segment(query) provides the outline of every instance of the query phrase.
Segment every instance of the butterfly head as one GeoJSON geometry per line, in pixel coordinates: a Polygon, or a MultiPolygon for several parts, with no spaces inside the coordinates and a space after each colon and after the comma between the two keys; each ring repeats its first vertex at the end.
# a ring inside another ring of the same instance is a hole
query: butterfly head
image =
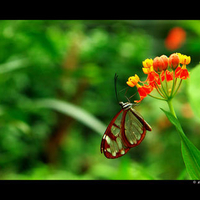
{"type": "Polygon", "coordinates": [[[133,104],[129,102],[124,102],[126,103],[122,102],[119,102],[119,105],[123,108],[121,109],[126,110],[130,109],[133,105],[133,104]]]}

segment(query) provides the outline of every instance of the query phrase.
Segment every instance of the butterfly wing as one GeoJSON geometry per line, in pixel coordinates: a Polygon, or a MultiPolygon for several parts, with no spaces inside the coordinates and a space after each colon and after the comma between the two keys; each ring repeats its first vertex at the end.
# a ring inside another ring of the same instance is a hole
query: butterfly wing
{"type": "Polygon", "coordinates": [[[144,120],[140,114],[136,112],[133,108],[130,108],[127,112],[125,119],[124,128],[121,133],[122,135],[123,140],[125,141],[126,145],[127,146],[131,148],[136,146],[140,144],[143,140],[146,134],[146,130],[151,131],[151,128],[149,124],[144,120]]]}
{"type": "Polygon", "coordinates": [[[128,152],[130,148],[126,146],[126,144],[121,135],[121,132],[124,128],[124,122],[127,111],[122,109],[117,113],[108,126],[103,136],[101,144],[101,153],[105,153],[104,154],[107,158],[111,158],[111,159],[120,157],[127,153],[128,152]]]}
{"type": "Polygon", "coordinates": [[[130,149],[131,148],[136,146],[140,144],[143,140],[146,134],[146,130],[152,131],[151,130],[151,128],[149,124],[132,108],[125,110],[123,109],[118,112],[112,120],[108,126],[103,136],[101,144],[101,153],[105,153],[104,154],[107,158],[111,158],[111,159],[120,157],[126,154],[130,149]]]}

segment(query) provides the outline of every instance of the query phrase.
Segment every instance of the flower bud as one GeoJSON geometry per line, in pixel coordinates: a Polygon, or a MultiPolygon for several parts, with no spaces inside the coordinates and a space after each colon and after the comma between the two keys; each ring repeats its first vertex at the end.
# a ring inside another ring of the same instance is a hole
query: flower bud
{"type": "Polygon", "coordinates": [[[170,68],[175,69],[176,69],[180,62],[179,56],[175,53],[174,53],[170,55],[169,60],[169,64],[170,68]]]}
{"type": "Polygon", "coordinates": [[[163,65],[163,70],[166,70],[168,68],[169,62],[169,58],[165,55],[163,55],[159,57],[162,59],[162,60],[164,64],[163,65]]]}
{"type": "Polygon", "coordinates": [[[168,66],[168,57],[164,55],[162,55],[162,56],[154,58],[153,63],[153,67],[156,72],[161,72],[162,70],[166,70],[168,66]]]}

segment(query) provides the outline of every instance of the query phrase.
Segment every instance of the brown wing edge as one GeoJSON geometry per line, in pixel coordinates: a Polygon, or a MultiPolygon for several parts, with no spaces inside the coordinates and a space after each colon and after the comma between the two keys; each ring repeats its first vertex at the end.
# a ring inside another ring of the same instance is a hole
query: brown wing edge
{"type": "Polygon", "coordinates": [[[120,114],[123,110],[122,108],[114,117],[111,121],[104,133],[102,139],[101,144],[100,148],[101,147],[100,149],[101,153],[105,151],[102,150],[104,149],[105,139],[104,139],[106,135],[111,135],[112,134],[110,130],[111,130],[111,128],[113,125],[115,121],[120,114]]]}
{"type": "Polygon", "coordinates": [[[131,108],[130,110],[133,114],[144,126],[146,130],[151,131],[152,131],[152,129],[150,125],[141,117],[143,116],[141,116],[135,112],[136,111],[131,108]]]}
{"type": "MultiPolygon", "coordinates": [[[[145,138],[146,134],[146,130],[151,131],[152,129],[150,125],[142,118],[143,117],[139,115],[131,108],[130,110],[133,115],[140,121],[143,126],[143,131],[142,129],[143,133],[142,132],[141,137],[137,142],[136,144],[130,144],[125,134],[125,127],[124,127],[120,130],[122,131],[121,134],[124,141],[127,146],[128,147],[130,148],[138,146],[143,140],[145,138]]],[[[124,115],[122,119],[125,123],[125,119],[126,115],[124,115]]],[[[124,122],[123,124],[125,124],[124,122]]]]}
{"type": "MultiPolygon", "coordinates": [[[[122,111],[124,111],[122,108],[114,117],[111,121],[106,130],[103,136],[101,143],[101,153],[103,152],[106,158],[112,159],[120,157],[124,155],[128,152],[130,148],[127,147],[125,150],[124,148],[125,152],[124,154],[119,153],[121,152],[116,153],[116,156],[114,156],[110,153],[106,151],[105,153],[104,149],[108,147],[105,145],[108,145],[105,138],[107,134],[111,139],[116,140],[117,137],[112,134],[111,131],[111,127],[114,125],[115,121],[122,111]]],[[[124,114],[123,112],[123,116],[126,116],[124,114]]],[[[122,117],[124,118],[126,117],[122,117]]],[[[121,129],[120,130],[121,132],[121,129]]]]}
{"type": "Polygon", "coordinates": [[[113,159],[121,157],[125,155],[125,154],[131,149],[127,147],[125,150],[124,148],[125,152],[124,154],[119,153],[121,152],[116,153],[116,156],[113,156],[111,153],[107,152],[103,154],[107,157],[105,158],[112,159],[113,159]]]}

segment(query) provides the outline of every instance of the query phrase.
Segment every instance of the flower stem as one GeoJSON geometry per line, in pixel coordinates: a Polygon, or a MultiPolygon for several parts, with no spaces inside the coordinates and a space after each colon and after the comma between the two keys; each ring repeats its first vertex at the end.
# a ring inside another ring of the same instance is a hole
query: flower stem
{"type": "MultiPolygon", "coordinates": [[[[172,99],[168,99],[167,102],[171,113],[178,121],[178,119],[175,112],[172,102],[172,99]]],[[[184,140],[185,136],[186,137],[183,131],[179,131],[177,128],[176,126],[176,128],[177,130],[181,139],[184,140]]]]}
{"type": "Polygon", "coordinates": [[[161,100],[167,101],[165,100],[167,99],[158,97],[148,94],[148,96],[149,96],[156,99],[161,100]]]}
{"type": "Polygon", "coordinates": [[[173,69],[173,81],[172,88],[170,96],[170,99],[172,97],[174,90],[176,86],[177,78],[175,78],[175,71],[173,69]]]}
{"type": "Polygon", "coordinates": [[[175,91],[173,95],[172,93],[172,98],[175,96],[179,89],[181,85],[182,81],[182,79],[181,79],[178,86],[175,91]]]}
{"type": "Polygon", "coordinates": [[[159,87],[156,81],[155,80],[155,85],[156,83],[155,87],[158,93],[164,98],[166,98],[166,96],[165,95],[159,87]]]}
{"type": "Polygon", "coordinates": [[[165,80],[164,79],[166,87],[167,92],[169,92],[167,80],[166,70],[165,72],[164,70],[165,80]]]}
{"type": "Polygon", "coordinates": [[[174,116],[176,119],[177,117],[172,104],[172,99],[168,99],[167,101],[170,111],[174,116]]]}
{"type": "Polygon", "coordinates": [[[162,82],[161,73],[159,74],[159,78],[161,85],[162,90],[165,97],[168,98],[168,93],[165,89],[165,87],[164,87],[162,82]]]}

